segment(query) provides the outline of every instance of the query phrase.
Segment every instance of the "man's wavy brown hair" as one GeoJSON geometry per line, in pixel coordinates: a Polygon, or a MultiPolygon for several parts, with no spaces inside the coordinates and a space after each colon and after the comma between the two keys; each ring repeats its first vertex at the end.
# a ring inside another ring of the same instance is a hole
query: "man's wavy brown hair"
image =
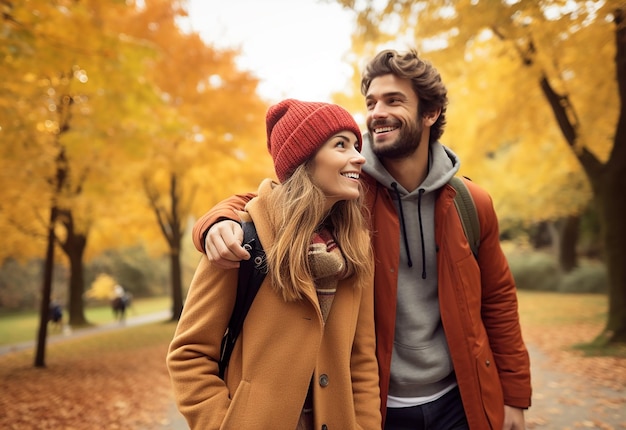
{"type": "Polygon", "coordinates": [[[433,112],[441,110],[438,120],[431,126],[429,144],[435,142],[442,136],[446,122],[445,114],[448,102],[447,95],[447,90],[443,83],[439,72],[428,62],[421,59],[415,49],[402,54],[395,50],[383,50],[374,57],[366,66],[362,75],[361,86],[362,95],[366,96],[373,79],[385,75],[392,74],[400,78],[411,80],[412,87],[419,101],[418,106],[418,119],[426,113],[433,112]]]}

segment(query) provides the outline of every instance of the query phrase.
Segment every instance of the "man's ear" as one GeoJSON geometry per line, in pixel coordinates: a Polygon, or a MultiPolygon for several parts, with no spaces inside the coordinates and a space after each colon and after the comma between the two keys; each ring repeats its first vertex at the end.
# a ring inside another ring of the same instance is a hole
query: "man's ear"
{"type": "Polygon", "coordinates": [[[436,122],[439,117],[441,113],[441,109],[436,109],[438,110],[429,111],[424,113],[423,116],[424,126],[430,127],[436,122]]]}

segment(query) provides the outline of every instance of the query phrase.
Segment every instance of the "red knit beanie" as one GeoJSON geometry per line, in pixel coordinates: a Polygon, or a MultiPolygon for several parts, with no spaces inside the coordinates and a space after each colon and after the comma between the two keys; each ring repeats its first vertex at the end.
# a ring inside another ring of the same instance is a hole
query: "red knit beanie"
{"type": "Polygon", "coordinates": [[[315,154],[320,147],[331,137],[340,131],[351,131],[356,135],[359,145],[359,152],[362,145],[361,131],[351,114],[338,105],[319,102],[306,102],[293,99],[286,99],[270,107],[266,115],[267,143],[269,152],[273,159],[276,173],[279,180],[283,182],[290,177],[294,170],[315,154]]]}

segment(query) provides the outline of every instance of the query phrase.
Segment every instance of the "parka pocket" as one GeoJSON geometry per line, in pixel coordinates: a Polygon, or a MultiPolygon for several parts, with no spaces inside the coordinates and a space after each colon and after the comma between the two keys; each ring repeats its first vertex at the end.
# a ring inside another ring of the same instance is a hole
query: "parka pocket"
{"type": "Polygon", "coordinates": [[[494,360],[493,354],[487,343],[483,343],[476,358],[477,373],[484,411],[486,417],[490,424],[490,428],[500,430],[503,424],[504,402],[503,394],[497,367],[494,360]]]}

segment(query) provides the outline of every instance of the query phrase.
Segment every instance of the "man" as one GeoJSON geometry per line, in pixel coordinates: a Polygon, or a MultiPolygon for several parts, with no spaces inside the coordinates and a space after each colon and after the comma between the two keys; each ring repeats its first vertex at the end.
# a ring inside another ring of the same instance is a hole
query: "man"
{"type": "MultiPolygon", "coordinates": [[[[455,190],[447,183],[459,171],[459,160],[453,152],[439,143],[446,120],[447,92],[438,72],[413,50],[403,54],[385,49],[366,65],[360,88],[366,100],[368,132],[365,136],[363,154],[367,160],[362,177],[371,218],[372,242],[376,258],[375,277],[375,313],[382,414],[386,429],[428,429],[517,430],[525,428],[523,411],[531,404],[530,365],[519,322],[515,284],[499,242],[498,221],[489,195],[474,183],[465,181],[476,204],[480,225],[480,244],[478,256],[472,254],[453,201],[455,190]]],[[[207,256],[224,267],[235,267],[247,254],[241,247],[242,233],[237,223],[216,221],[234,218],[232,209],[240,208],[251,195],[238,196],[220,204],[196,223],[193,237],[196,248],[203,250],[205,234],[207,256]]]]}

